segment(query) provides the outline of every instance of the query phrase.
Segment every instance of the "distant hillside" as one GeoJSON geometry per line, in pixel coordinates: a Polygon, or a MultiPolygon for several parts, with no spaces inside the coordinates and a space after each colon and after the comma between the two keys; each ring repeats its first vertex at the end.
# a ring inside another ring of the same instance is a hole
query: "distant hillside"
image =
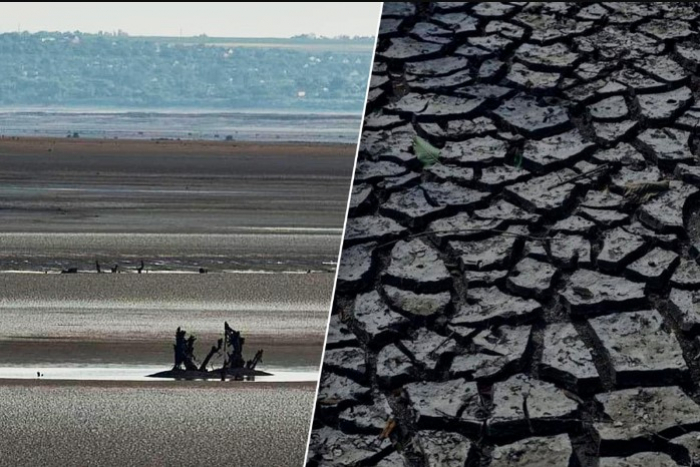
{"type": "Polygon", "coordinates": [[[25,106],[102,106],[131,108],[146,107],[218,108],[223,110],[262,109],[359,112],[362,108],[373,49],[373,40],[368,38],[319,39],[305,36],[289,39],[213,38],[204,36],[191,38],[135,37],[95,34],[42,32],[0,34],[0,106],[20,107],[25,106]]]}

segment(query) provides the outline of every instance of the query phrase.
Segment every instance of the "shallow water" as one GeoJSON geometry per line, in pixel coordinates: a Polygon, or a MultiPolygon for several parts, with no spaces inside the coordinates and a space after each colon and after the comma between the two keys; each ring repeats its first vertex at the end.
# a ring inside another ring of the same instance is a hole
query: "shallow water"
{"type": "Polygon", "coordinates": [[[137,112],[82,112],[39,111],[35,112],[0,112],[0,127],[4,136],[42,136],[65,137],[76,132],[83,138],[157,139],[161,138],[191,140],[223,140],[229,135],[237,141],[289,141],[312,142],[338,142],[355,144],[360,126],[361,115],[313,114],[233,113],[137,112]]]}
{"type": "MultiPolygon", "coordinates": [[[[146,375],[169,369],[173,361],[173,345],[175,330],[179,327],[196,336],[195,355],[201,360],[222,335],[225,320],[245,337],[244,358],[250,359],[259,348],[265,352],[259,369],[276,374],[259,382],[315,381],[321,356],[333,276],[326,274],[202,274],[190,275],[144,274],[53,274],[0,274],[0,316],[0,378],[36,378],[36,371],[42,371],[48,379],[141,381],[146,375]]],[[[221,357],[217,355],[211,363],[216,365],[221,357]]]]}
{"type": "Polygon", "coordinates": [[[0,274],[0,315],[0,339],[10,338],[108,340],[124,340],[171,339],[179,325],[198,336],[221,336],[224,320],[248,336],[259,336],[269,340],[312,340],[318,343],[320,353],[327,320],[333,278],[331,274],[201,274],[191,275],[127,274],[0,274]]]}
{"type": "Polygon", "coordinates": [[[115,233],[0,233],[0,272],[56,272],[76,266],[83,273],[96,273],[95,259],[100,261],[103,272],[109,273],[112,266],[118,264],[122,272],[136,273],[142,259],[145,273],[170,272],[198,272],[201,267],[210,272],[222,272],[256,270],[305,272],[309,270],[322,271],[331,271],[337,258],[341,231],[337,229],[264,229],[255,232],[231,234],[115,233]]]}
{"type": "MultiPolygon", "coordinates": [[[[35,366],[31,368],[20,366],[0,366],[0,379],[43,380],[78,381],[150,381],[157,382],[172,381],[171,379],[151,378],[147,376],[168,369],[163,366],[142,365],[138,366],[117,365],[103,366],[76,365],[72,366],[35,366]],[[37,372],[42,373],[41,378],[37,378],[37,372]]],[[[262,365],[259,369],[272,374],[271,376],[260,376],[249,383],[315,382],[319,379],[318,367],[308,367],[286,368],[270,367],[262,365]]],[[[207,381],[213,383],[221,383],[221,381],[215,379],[207,381]]]]}

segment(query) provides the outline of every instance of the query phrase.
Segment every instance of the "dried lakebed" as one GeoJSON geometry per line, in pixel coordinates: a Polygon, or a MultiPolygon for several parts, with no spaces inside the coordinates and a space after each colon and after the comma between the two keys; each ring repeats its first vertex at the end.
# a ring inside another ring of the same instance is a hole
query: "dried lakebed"
{"type": "Polygon", "coordinates": [[[143,259],[145,272],[190,272],[271,271],[333,271],[337,255],[354,158],[354,146],[310,143],[254,143],[211,141],[154,141],[33,138],[3,138],[0,143],[0,272],[58,272],[75,268],[79,272],[97,272],[96,261],[104,273],[118,265],[117,272],[136,272],[143,259]]]}
{"type": "Polygon", "coordinates": [[[692,3],[438,2],[423,4],[385,3],[324,364],[311,439],[309,465],[528,467],[547,465],[576,467],[687,466],[700,462],[700,269],[696,260],[700,249],[700,147],[693,131],[700,121],[699,7],[692,3]],[[417,135],[440,149],[439,163],[424,169],[411,148],[417,135]]]}

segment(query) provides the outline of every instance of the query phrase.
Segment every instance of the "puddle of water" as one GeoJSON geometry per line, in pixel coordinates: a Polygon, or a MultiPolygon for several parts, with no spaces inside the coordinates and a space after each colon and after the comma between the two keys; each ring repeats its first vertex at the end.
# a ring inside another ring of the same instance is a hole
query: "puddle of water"
{"type": "MultiPolygon", "coordinates": [[[[43,373],[41,379],[48,380],[114,381],[173,381],[169,379],[151,378],[146,376],[168,369],[161,366],[139,365],[133,366],[113,365],[101,366],[49,366],[29,368],[22,366],[8,366],[0,367],[0,379],[37,379],[37,372],[43,373]]],[[[318,380],[319,374],[318,369],[314,367],[280,368],[267,367],[260,369],[273,374],[272,376],[258,377],[254,382],[314,382],[318,380]]],[[[214,379],[209,381],[216,382],[219,380],[214,379]]]]}

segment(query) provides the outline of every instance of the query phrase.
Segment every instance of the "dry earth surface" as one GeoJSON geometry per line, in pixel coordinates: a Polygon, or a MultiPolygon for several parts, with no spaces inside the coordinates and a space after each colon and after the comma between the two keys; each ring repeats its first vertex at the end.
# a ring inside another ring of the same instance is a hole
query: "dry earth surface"
{"type": "Polygon", "coordinates": [[[699,6],[693,2],[437,2],[416,4],[385,2],[360,151],[310,447],[309,465],[533,467],[537,466],[610,467],[697,465],[700,461],[700,310],[699,148],[695,128],[700,122],[699,6]],[[417,134],[441,150],[439,163],[424,168],[411,147],[417,134]]]}

